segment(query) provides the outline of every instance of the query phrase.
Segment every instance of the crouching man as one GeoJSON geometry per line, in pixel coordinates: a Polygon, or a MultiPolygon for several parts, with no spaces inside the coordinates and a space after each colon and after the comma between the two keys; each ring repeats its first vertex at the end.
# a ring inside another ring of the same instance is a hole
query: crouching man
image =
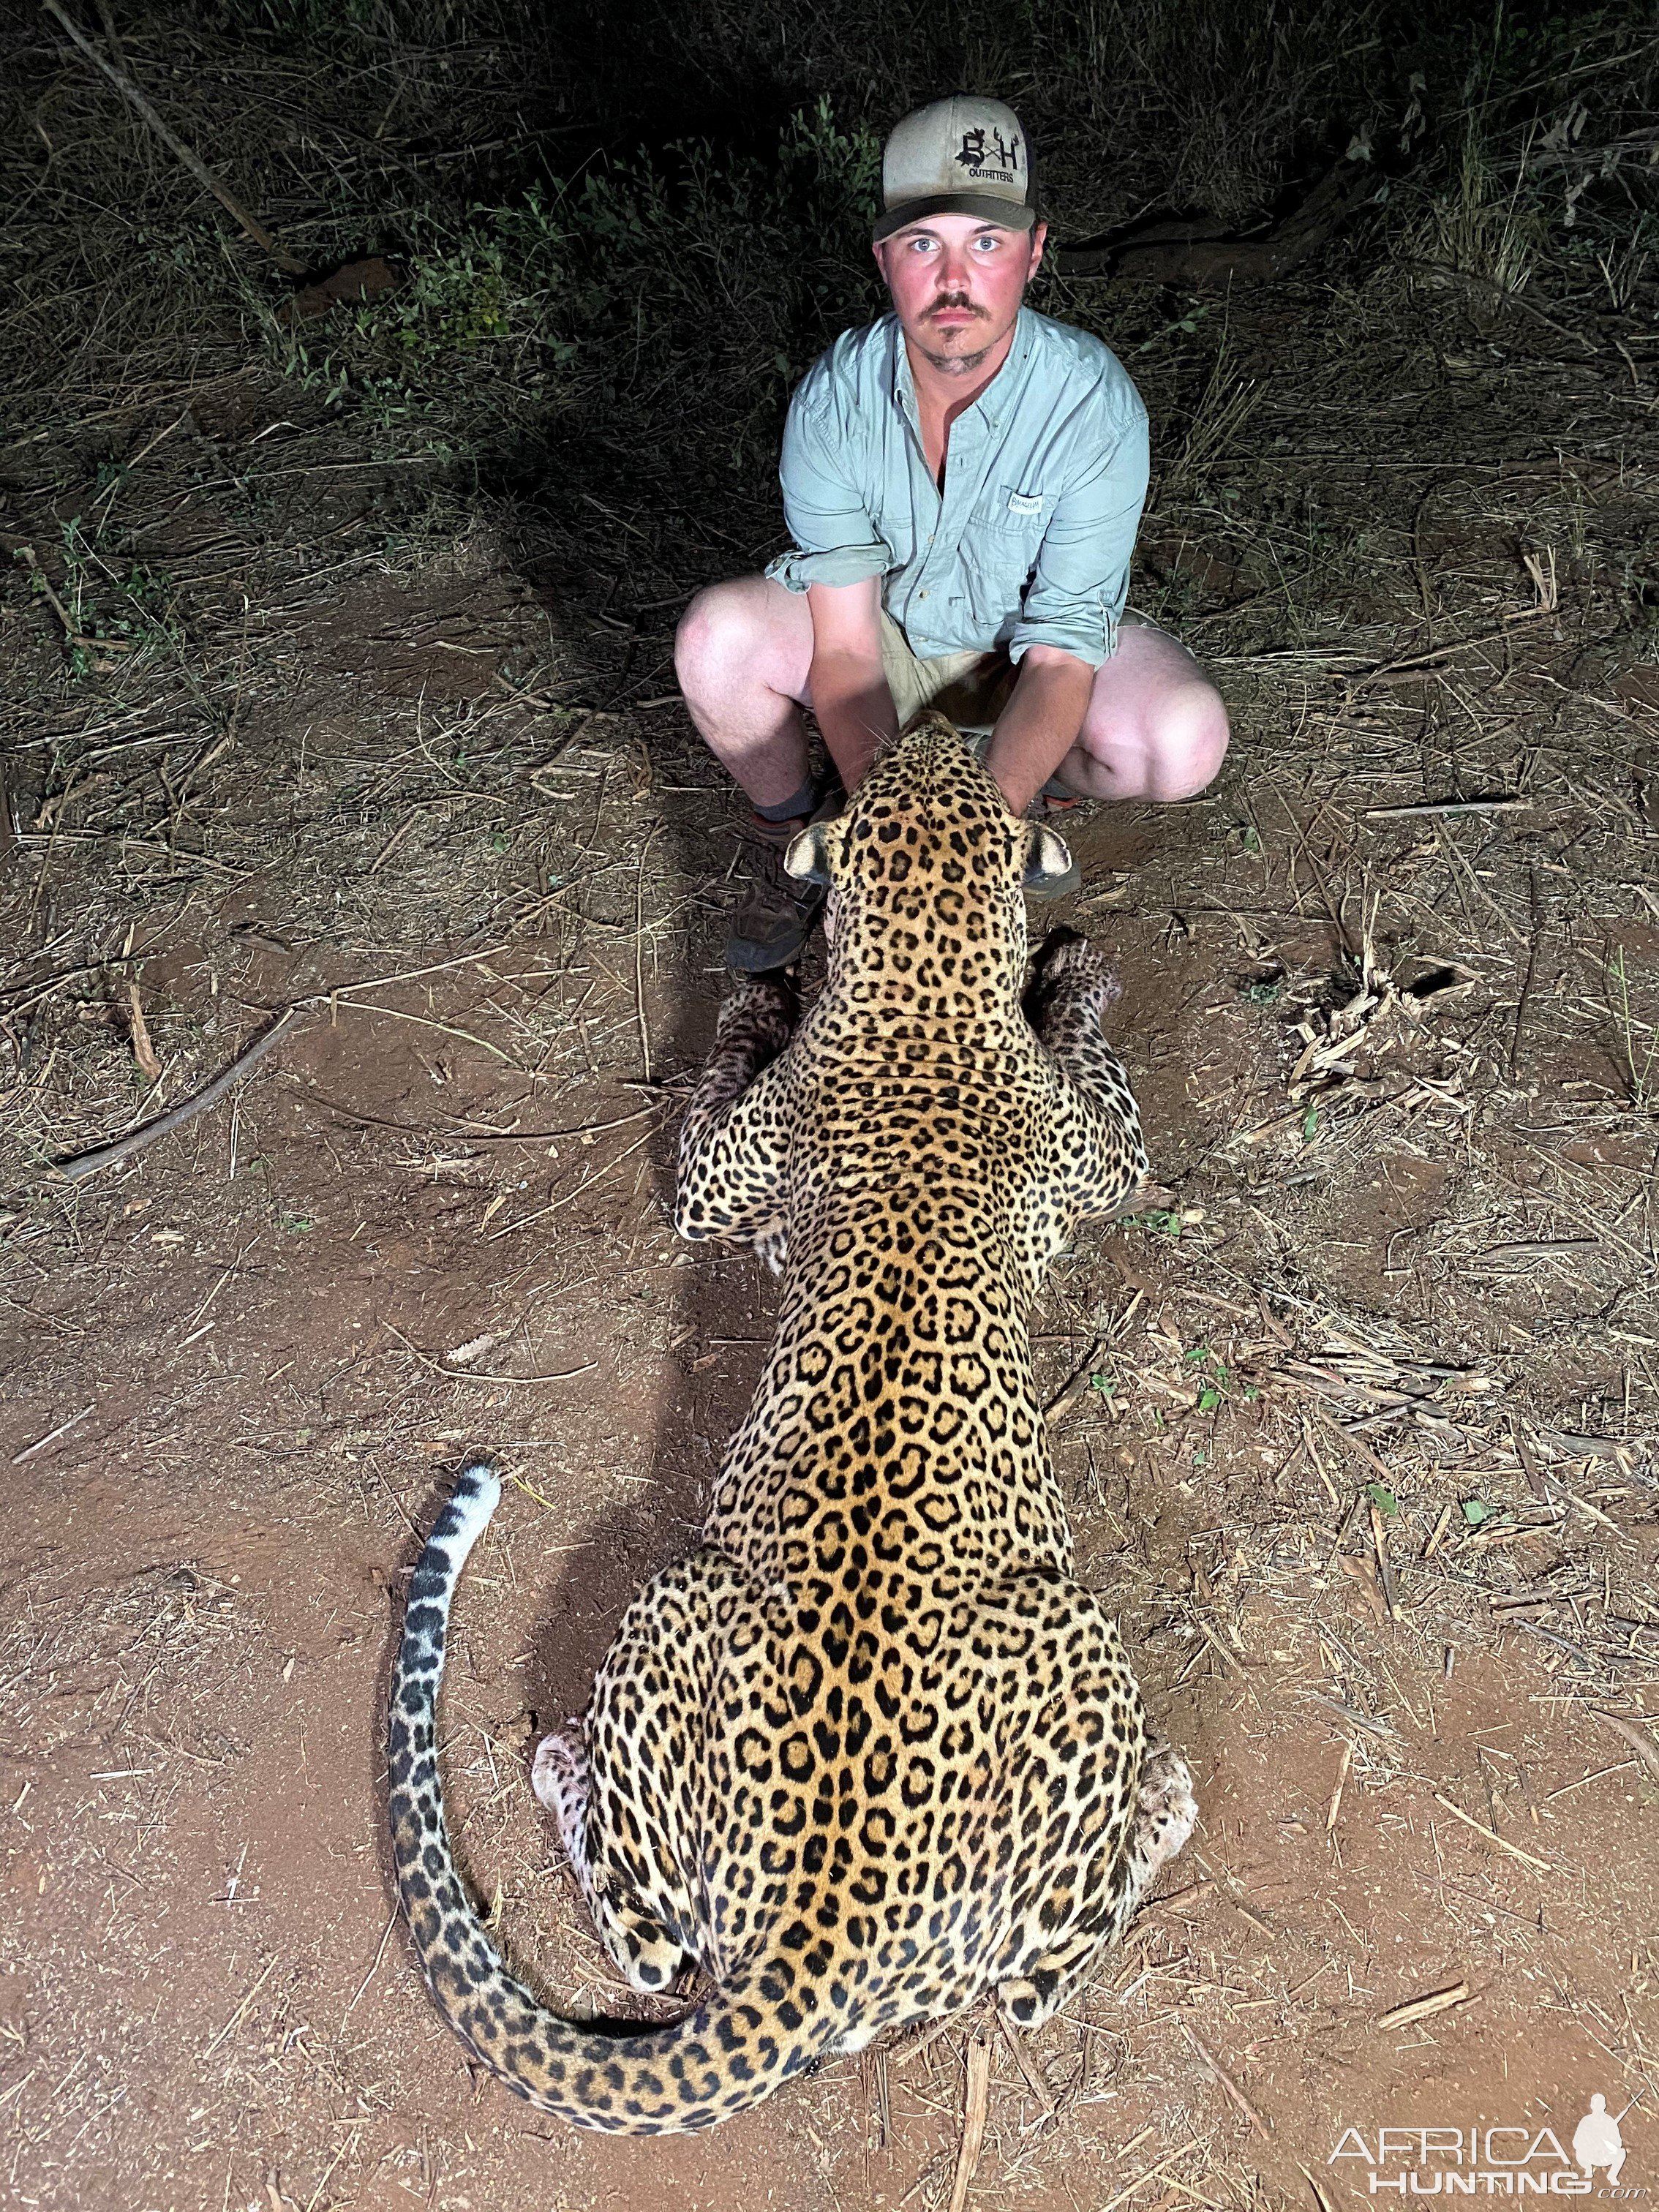
{"type": "Polygon", "coordinates": [[[854,789],[878,748],[929,704],[989,738],[985,761],[1015,813],[1065,809],[1082,799],[1174,800],[1197,794],[1217,774],[1229,738],[1224,703],[1192,656],[1172,636],[1123,612],[1129,568],[1149,473],[1146,410],[1126,370],[1103,342],[1022,305],[1045,247],[1029,143],[1012,110],[988,99],[957,95],[903,119],[887,142],[874,248],[892,313],[836,340],[793,394],[784,437],[780,478],[793,546],[766,571],[704,589],[691,603],[678,629],[676,670],[694,722],[753,807],[754,867],[726,951],[733,968],[761,971],[793,961],[811,929],[821,893],[787,877],[781,859],[797,830],[837,800],[811,776],[802,708],[811,708],[842,790],[854,789]]]}

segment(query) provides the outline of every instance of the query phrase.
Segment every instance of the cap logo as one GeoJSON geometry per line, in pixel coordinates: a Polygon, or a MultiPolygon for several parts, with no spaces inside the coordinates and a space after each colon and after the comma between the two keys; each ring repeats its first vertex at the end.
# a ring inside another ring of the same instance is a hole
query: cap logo
{"type": "Polygon", "coordinates": [[[956,159],[957,164],[973,173],[976,179],[987,176],[1008,183],[1018,182],[1017,172],[1021,141],[1017,133],[1006,141],[1000,130],[975,127],[963,131],[956,159]]]}
{"type": "Polygon", "coordinates": [[[872,231],[878,245],[912,222],[942,215],[964,215],[988,224],[1032,232],[1036,223],[1036,165],[1032,148],[1018,116],[1003,102],[975,95],[954,94],[916,110],[896,124],[884,148],[882,167],[883,211],[872,231]]]}

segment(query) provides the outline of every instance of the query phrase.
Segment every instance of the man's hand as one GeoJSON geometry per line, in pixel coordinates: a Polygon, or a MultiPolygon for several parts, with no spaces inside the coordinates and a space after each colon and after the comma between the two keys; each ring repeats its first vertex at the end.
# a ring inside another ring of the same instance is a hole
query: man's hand
{"type": "Polygon", "coordinates": [[[1015,688],[995,726],[985,763],[1013,812],[1019,816],[1076,744],[1090,702],[1095,672],[1089,664],[1053,646],[1030,645],[1019,663],[1015,688]]]}
{"type": "Polygon", "coordinates": [[[868,769],[878,746],[896,737],[896,714],[882,662],[880,578],[872,577],[848,586],[811,586],[807,596],[813,623],[813,650],[809,682],[811,708],[830,753],[849,794],[868,769]]]}

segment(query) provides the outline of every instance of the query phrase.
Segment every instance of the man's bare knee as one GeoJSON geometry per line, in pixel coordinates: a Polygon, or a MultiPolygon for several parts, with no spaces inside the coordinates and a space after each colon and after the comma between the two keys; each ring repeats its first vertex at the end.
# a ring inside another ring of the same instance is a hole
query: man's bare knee
{"type": "Polygon", "coordinates": [[[811,653],[811,615],[805,603],[757,574],[709,586],[694,596],[676,632],[675,665],[680,687],[693,722],[715,756],[726,766],[757,806],[774,805],[797,794],[807,773],[807,756],[799,702],[805,694],[811,653]]]}
{"type": "Polygon", "coordinates": [[[755,580],[738,579],[706,586],[694,595],[678,625],[675,645],[675,669],[683,688],[692,688],[699,679],[749,660],[764,637],[764,617],[756,602],[755,580]]]}
{"type": "Polygon", "coordinates": [[[1230,732],[1226,707],[1213,687],[1202,680],[1182,683],[1163,693],[1146,710],[1144,739],[1147,788],[1144,796],[1164,802],[1190,798],[1204,791],[1218,774],[1228,748],[1230,732]]]}

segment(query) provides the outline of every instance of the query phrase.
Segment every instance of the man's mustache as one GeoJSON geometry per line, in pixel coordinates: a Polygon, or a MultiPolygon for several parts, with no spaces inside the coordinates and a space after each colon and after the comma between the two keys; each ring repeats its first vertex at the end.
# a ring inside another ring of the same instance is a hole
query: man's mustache
{"type": "Polygon", "coordinates": [[[988,311],[977,307],[964,295],[941,295],[933,301],[926,312],[924,319],[930,319],[944,311],[967,312],[981,319],[988,319],[988,311]]]}

